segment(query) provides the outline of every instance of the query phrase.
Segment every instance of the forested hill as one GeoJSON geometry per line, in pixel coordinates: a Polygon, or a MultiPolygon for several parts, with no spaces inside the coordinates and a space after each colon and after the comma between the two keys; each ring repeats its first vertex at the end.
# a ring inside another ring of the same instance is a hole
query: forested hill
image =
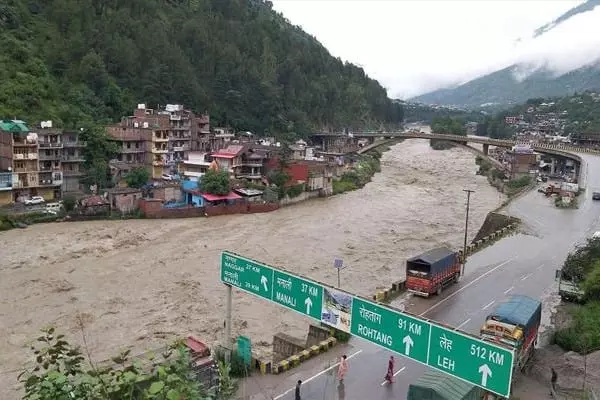
{"type": "Polygon", "coordinates": [[[70,127],[86,121],[118,120],[121,116],[130,114],[137,103],[157,104],[182,103],[193,110],[209,112],[214,122],[259,133],[295,132],[300,134],[325,127],[377,127],[381,122],[394,123],[402,121],[402,108],[388,99],[385,89],[358,67],[335,58],[315,39],[272,10],[270,2],[255,0],[3,0],[0,4],[0,118],[16,117],[31,121],[51,119],[70,127]]]}

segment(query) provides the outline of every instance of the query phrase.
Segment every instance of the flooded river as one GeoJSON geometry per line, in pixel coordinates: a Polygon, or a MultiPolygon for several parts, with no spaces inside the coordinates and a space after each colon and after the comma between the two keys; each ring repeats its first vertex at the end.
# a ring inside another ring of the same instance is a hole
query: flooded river
{"type": "MultiPolygon", "coordinates": [[[[476,173],[475,155],[461,148],[434,152],[425,140],[408,140],[395,146],[382,156],[382,169],[364,189],[329,198],[312,200],[270,213],[193,219],[104,221],[36,225],[26,229],[0,233],[0,365],[0,398],[16,398],[15,392],[1,393],[15,387],[16,370],[31,356],[27,347],[42,326],[54,324],[73,341],[81,342],[81,323],[94,360],[102,360],[131,345],[134,353],[163,345],[166,339],[191,334],[210,342],[222,336],[225,290],[219,279],[219,254],[226,249],[335,285],[337,278],[332,265],[335,257],[342,258],[347,268],[343,270],[341,284],[344,289],[366,296],[402,277],[404,260],[437,245],[446,244],[456,248],[462,245],[466,198],[463,188],[476,189],[471,198],[470,238],[475,235],[487,213],[505,200],[476,173]]],[[[300,336],[305,336],[307,321],[296,314],[234,290],[234,333],[250,336],[257,351],[266,351],[274,333],[279,331],[300,336]]]]}

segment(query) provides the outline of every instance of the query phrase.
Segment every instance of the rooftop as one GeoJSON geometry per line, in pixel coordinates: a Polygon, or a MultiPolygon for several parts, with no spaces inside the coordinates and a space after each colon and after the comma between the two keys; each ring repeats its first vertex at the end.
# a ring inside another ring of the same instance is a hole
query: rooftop
{"type": "Polygon", "coordinates": [[[239,195],[233,192],[231,192],[228,194],[223,196],[219,195],[215,195],[206,193],[201,193],[200,195],[207,201],[211,202],[216,201],[227,200],[231,200],[242,199],[242,196],[239,195]]]}
{"type": "Polygon", "coordinates": [[[30,132],[24,121],[18,120],[4,120],[0,121],[0,130],[8,132],[17,133],[26,133],[30,132]]]}

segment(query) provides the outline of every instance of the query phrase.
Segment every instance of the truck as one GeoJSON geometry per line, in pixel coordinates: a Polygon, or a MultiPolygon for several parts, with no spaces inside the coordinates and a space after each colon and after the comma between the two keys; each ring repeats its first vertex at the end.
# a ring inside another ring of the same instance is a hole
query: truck
{"type": "Polygon", "coordinates": [[[477,386],[468,383],[438,371],[428,371],[414,382],[409,385],[407,396],[407,400],[483,400],[488,398],[485,390],[477,386]]]}
{"type": "Polygon", "coordinates": [[[513,367],[516,370],[522,370],[533,355],[538,338],[538,333],[541,321],[541,302],[525,295],[513,295],[503,302],[499,304],[492,313],[488,315],[480,331],[480,336],[482,339],[514,350],[515,354],[515,363],[513,367]]]}
{"type": "Polygon", "coordinates": [[[579,282],[574,281],[566,277],[561,269],[555,271],[555,277],[558,282],[558,291],[562,301],[573,302],[579,303],[584,301],[584,290],[580,287],[579,282]]]}
{"type": "Polygon", "coordinates": [[[408,291],[416,295],[427,297],[434,294],[440,295],[444,287],[459,280],[461,272],[461,260],[458,252],[449,249],[445,247],[440,247],[428,251],[415,257],[411,258],[406,261],[406,287],[408,291]]]}

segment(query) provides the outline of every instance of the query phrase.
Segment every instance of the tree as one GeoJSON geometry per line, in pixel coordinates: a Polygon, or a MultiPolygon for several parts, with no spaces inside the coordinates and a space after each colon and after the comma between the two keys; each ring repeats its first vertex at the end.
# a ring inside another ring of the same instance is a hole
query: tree
{"type": "Polygon", "coordinates": [[[231,190],[230,178],[228,172],[224,171],[209,169],[201,179],[199,186],[200,190],[206,193],[223,196],[229,194],[231,190]]]}
{"type": "Polygon", "coordinates": [[[449,117],[433,117],[431,124],[431,129],[433,133],[444,134],[450,134],[462,136],[466,136],[467,132],[466,130],[465,123],[461,118],[449,117]]]}
{"type": "Polygon", "coordinates": [[[143,167],[138,167],[133,169],[125,176],[125,180],[128,186],[132,188],[140,188],[146,184],[147,184],[150,179],[150,174],[147,168],[143,167]]]}
{"type": "Polygon", "coordinates": [[[273,9],[270,1],[210,0],[181,1],[135,0],[128,1],[102,0],[11,0],[0,5],[0,48],[5,49],[0,58],[0,115],[15,116],[33,122],[52,118],[57,126],[78,126],[84,121],[102,123],[113,121],[134,108],[137,101],[152,104],[182,103],[198,112],[209,111],[215,124],[270,135],[289,132],[301,137],[325,127],[340,130],[345,127],[355,130],[398,126],[403,120],[403,105],[389,99],[385,88],[368,76],[362,68],[334,57],[316,39],[290,23],[273,9]]]}
{"type": "MultiPolygon", "coordinates": [[[[32,347],[35,356],[33,369],[23,371],[19,376],[19,381],[24,384],[25,391],[24,400],[62,400],[83,399],[106,400],[143,400],[150,399],[173,400],[194,399],[203,400],[226,399],[231,397],[233,383],[228,375],[221,376],[226,381],[228,390],[218,397],[202,390],[191,368],[191,360],[188,350],[180,343],[175,343],[163,353],[161,361],[154,361],[146,370],[140,362],[131,362],[127,351],[112,359],[114,366],[101,366],[94,364],[86,350],[88,365],[84,362],[86,358],[78,347],[73,346],[66,341],[64,335],[55,333],[54,328],[42,330],[43,334],[36,341],[42,345],[32,347]]],[[[230,371],[225,365],[219,369],[224,375],[230,371]]],[[[85,334],[83,338],[86,343],[85,334]]]]}
{"type": "Polygon", "coordinates": [[[118,148],[114,142],[109,137],[104,128],[92,125],[84,129],[81,134],[81,139],[88,142],[84,148],[83,153],[85,160],[84,164],[85,174],[82,180],[86,185],[98,185],[99,188],[104,188],[109,186],[110,180],[109,161],[116,156],[118,148]]]}

